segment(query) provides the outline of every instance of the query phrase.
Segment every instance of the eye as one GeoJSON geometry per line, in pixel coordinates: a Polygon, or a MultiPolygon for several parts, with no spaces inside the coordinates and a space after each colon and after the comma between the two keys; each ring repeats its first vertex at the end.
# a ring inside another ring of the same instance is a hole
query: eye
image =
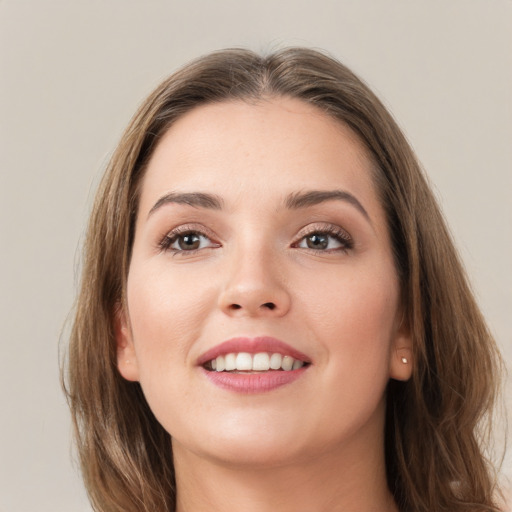
{"type": "Polygon", "coordinates": [[[327,228],[318,229],[310,232],[304,235],[294,245],[294,247],[308,249],[316,251],[325,252],[345,251],[351,249],[353,246],[353,241],[349,234],[340,228],[332,226],[327,228]]]}
{"type": "Polygon", "coordinates": [[[160,245],[161,250],[176,253],[194,252],[199,250],[208,248],[219,247],[220,244],[213,242],[209,236],[196,230],[192,230],[188,229],[183,231],[179,229],[171,232],[166,235],[159,245],[160,245]]]}

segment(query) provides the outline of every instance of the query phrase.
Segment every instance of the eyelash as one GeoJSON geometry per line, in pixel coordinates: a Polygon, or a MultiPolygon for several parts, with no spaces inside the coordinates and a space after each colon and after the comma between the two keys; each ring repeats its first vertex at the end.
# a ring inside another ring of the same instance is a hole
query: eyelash
{"type": "Polygon", "coordinates": [[[187,250],[181,249],[175,249],[171,246],[180,239],[179,238],[188,235],[195,235],[199,237],[206,238],[213,244],[209,248],[220,247],[220,244],[211,240],[215,237],[203,228],[199,228],[194,226],[183,225],[185,226],[180,226],[167,233],[158,245],[159,249],[163,252],[169,252],[174,255],[186,253],[188,256],[206,248],[201,248],[187,250]]]}
{"type": "MultiPolygon", "coordinates": [[[[184,225],[176,228],[165,235],[163,239],[159,242],[158,247],[162,252],[169,252],[174,255],[191,255],[203,249],[216,248],[222,245],[217,242],[213,242],[214,236],[203,228],[184,225]],[[211,244],[209,247],[201,247],[189,250],[172,248],[173,244],[186,235],[195,235],[209,240],[211,244]]],[[[291,244],[292,248],[300,248],[299,245],[309,237],[315,235],[326,236],[336,240],[341,246],[331,249],[319,249],[308,247],[303,247],[304,249],[318,253],[326,253],[341,252],[345,253],[354,248],[354,241],[347,232],[338,226],[331,225],[313,226],[307,228],[300,233],[296,241],[291,244]]]]}
{"type": "Polygon", "coordinates": [[[292,244],[292,247],[298,247],[301,242],[306,241],[308,237],[315,235],[326,236],[336,240],[336,242],[340,243],[340,247],[329,249],[319,249],[307,247],[307,250],[322,254],[328,253],[339,252],[345,253],[354,248],[354,242],[350,235],[346,231],[339,227],[334,225],[312,225],[314,226],[309,226],[299,234],[297,241],[292,244]]]}

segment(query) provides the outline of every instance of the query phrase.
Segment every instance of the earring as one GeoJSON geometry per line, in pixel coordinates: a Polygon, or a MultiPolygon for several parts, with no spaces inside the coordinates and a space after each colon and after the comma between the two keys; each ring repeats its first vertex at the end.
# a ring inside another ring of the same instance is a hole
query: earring
{"type": "Polygon", "coordinates": [[[403,364],[407,364],[408,363],[408,359],[406,357],[402,357],[401,360],[403,364]]]}

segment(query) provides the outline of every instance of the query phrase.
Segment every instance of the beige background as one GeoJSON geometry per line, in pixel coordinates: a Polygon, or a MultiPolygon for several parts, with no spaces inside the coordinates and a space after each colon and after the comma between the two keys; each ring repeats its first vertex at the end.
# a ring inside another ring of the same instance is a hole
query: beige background
{"type": "MultiPolygon", "coordinates": [[[[75,293],[77,253],[95,184],[126,123],[141,99],[166,75],[192,57],[225,46],[245,46],[259,51],[291,44],[325,48],[364,77],[395,114],[428,171],[473,282],[475,292],[510,365],[512,354],[512,0],[307,0],[191,0],[185,1],[141,0],[0,0],[0,292],[0,395],[0,512],[89,511],[79,478],[70,460],[70,423],[58,380],[58,338],[75,293]]],[[[512,477],[512,460],[509,453],[503,473],[512,477]]]]}

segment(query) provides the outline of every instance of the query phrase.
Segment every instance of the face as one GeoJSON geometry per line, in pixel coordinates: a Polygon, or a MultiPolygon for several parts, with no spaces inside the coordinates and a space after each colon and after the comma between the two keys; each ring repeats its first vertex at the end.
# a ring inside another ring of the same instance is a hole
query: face
{"type": "Polygon", "coordinates": [[[410,370],[401,358],[409,357],[410,339],[401,324],[400,293],[384,214],[372,182],[370,162],[362,145],[348,128],[301,101],[281,98],[250,105],[241,101],[200,106],[177,121],[163,137],[151,159],[143,181],[127,288],[127,308],[119,315],[117,329],[119,371],[125,378],[140,382],[148,402],[158,420],[172,436],[174,451],[233,463],[282,464],[328,453],[356,452],[381,442],[384,425],[384,394],[389,378],[408,379],[410,370]]]}

